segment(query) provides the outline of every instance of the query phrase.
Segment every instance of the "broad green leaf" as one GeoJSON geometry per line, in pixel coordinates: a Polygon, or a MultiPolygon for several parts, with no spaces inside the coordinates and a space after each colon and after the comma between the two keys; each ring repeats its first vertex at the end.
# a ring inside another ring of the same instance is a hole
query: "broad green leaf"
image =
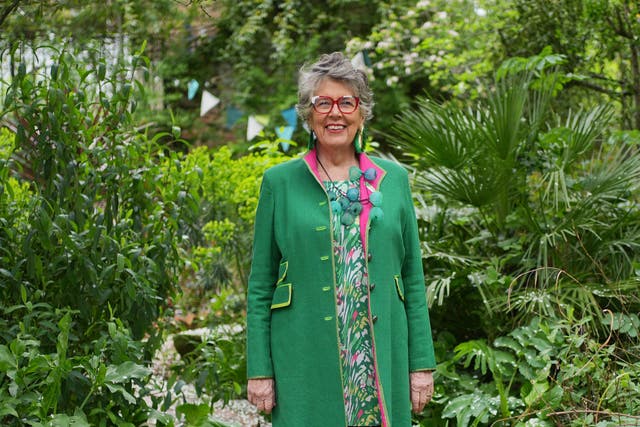
{"type": "Polygon", "coordinates": [[[15,408],[16,407],[11,406],[12,403],[15,404],[13,399],[11,399],[11,401],[2,403],[2,406],[0,406],[0,417],[5,417],[9,415],[19,418],[19,416],[15,408]]]}
{"type": "Polygon", "coordinates": [[[524,401],[528,406],[532,406],[540,400],[545,392],[547,392],[549,385],[545,382],[534,382],[531,390],[528,395],[524,397],[524,401]]]}
{"type": "Polygon", "coordinates": [[[505,347],[511,349],[515,354],[519,354],[523,347],[514,339],[508,336],[502,336],[494,339],[494,345],[497,347],[505,347]]]}
{"type": "Polygon", "coordinates": [[[124,270],[125,266],[125,257],[120,253],[118,253],[117,256],[117,272],[120,273],[124,270]]]}
{"type": "Polygon", "coordinates": [[[132,395],[122,386],[118,384],[111,383],[107,383],[106,385],[109,390],[114,393],[118,392],[119,393],[131,404],[135,404],[136,402],[136,398],[132,395]]]}
{"type": "Polygon", "coordinates": [[[14,356],[10,350],[6,345],[0,345],[0,372],[6,372],[11,369],[17,369],[17,362],[14,356]]]}
{"type": "Polygon", "coordinates": [[[151,370],[132,361],[126,361],[119,365],[111,365],[107,368],[107,372],[105,378],[105,383],[122,383],[127,382],[134,378],[139,379],[144,378],[151,374],[151,370]]]}
{"type": "Polygon", "coordinates": [[[149,420],[156,420],[162,424],[163,425],[169,425],[175,421],[174,417],[169,414],[165,412],[162,412],[152,408],[150,411],[149,416],[149,420]]]}
{"type": "Polygon", "coordinates": [[[207,419],[210,410],[208,404],[194,404],[186,403],[188,404],[183,404],[176,407],[176,415],[184,415],[187,423],[192,425],[200,423],[207,419]]]}
{"type": "Polygon", "coordinates": [[[562,403],[562,399],[564,395],[564,389],[560,385],[556,385],[545,392],[543,397],[544,401],[548,407],[553,408],[560,408],[562,403]]]}

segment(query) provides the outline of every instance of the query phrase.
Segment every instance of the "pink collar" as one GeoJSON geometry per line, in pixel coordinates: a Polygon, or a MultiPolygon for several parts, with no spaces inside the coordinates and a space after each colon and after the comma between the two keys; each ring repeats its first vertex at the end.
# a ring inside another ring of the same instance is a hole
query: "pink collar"
{"type": "MultiPolygon", "coordinates": [[[[359,166],[362,171],[372,168],[376,170],[376,178],[369,182],[370,184],[376,191],[379,191],[380,184],[386,172],[386,171],[373,162],[370,157],[363,153],[359,154],[359,166]]],[[[360,215],[360,229],[361,239],[366,250],[367,239],[366,239],[371,207],[370,203],[363,204],[363,209],[360,215]]],[[[319,183],[322,183],[319,173],[315,147],[313,148],[302,158],[307,164],[319,183]]],[[[361,176],[360,181],[360,194],[365,194],[369,192],[366,186],[366,182],[364,176],[361,176]]]]}

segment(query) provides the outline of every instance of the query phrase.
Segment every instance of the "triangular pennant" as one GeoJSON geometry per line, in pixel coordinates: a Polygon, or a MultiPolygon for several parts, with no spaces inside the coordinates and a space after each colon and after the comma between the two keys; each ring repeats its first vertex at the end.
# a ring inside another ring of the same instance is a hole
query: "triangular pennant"
{"type": "Polygon", "coordinates": [[[365,50],[366,51],[362,51],[364,62],[367,67],[372,67],[372,63],[369,55],[367,51],[365,50]]]}
{"type": "Polygon", "coordinates": [[[275,128],[276,133],[279,138],[286,140],[291,140],[293,133],[295,129],[291,126],[281,126],[275,128]]]}
{"type": "Polygon", "coordinates": [[[290,127],[296,128],[297,126],[297,113],[295,107],[291,107],[291,108],[281,111],[282,116],[284,117],[290,127]]]}
{"type": "Polygon", "coordinates": [[[247,131],[247,140],[250,141],[255,137],[261,133],[264,128],[264,125],[260,123],[256,117],[256,116],[251,115],[253,116],[249,116],[248,120],[247,131]]]}
{"type": "Polygon", "coordinates": [[[188,84],[188,100],[192,100],[195,96],[197,92],[199,87],[199,82],[194,79],[192,79],[188,84]]]}
{"type": "Polygon", "coordinates": [[[209,92],[205,90],[202,95],[200,112],[200,116],[204,116],[208,111],[217,106],[220,101],[221,100],[209,92]]]}
{"type": "Polygon", "coordinates": [[[234,106],[230,105],[232,106],[227,107],[226,127],[227,129],[231,129],[244,114],[244,112],[234,106]]]}
{"type": "Polygon", "coordinates": [[[365,71],[367,68],[365,61],[364,55],[362,51],[360,51],[352,58],[351,63],[352,64],[354,68],[365,71]]]}

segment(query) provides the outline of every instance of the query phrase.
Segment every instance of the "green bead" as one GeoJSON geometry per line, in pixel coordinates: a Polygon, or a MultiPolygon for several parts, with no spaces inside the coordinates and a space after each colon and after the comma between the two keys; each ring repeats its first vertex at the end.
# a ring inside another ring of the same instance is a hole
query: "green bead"
{"type": "Polygon", "coordinates": [[[349,178],[351,182],[355,182],[356,181],[361,177],[363,173],[358,167],[354,166],[351,166],[349,170],[349,178]]]}
{"type": "Polygon", "coordinates": [[[362,204],[359,202],[355,202],[348,208],[347,212],[355,216],[359,215],[361,213],[362,209],[362,204]]]}
{"type": "Polygon", "coordinates": [[[379,207],[373,207],[370,212],[370,219],[373,221],[378,221],[383,219],[384,215],[382,209],[379,207]]]}
{"type": "Polygon", "coordinates": [[[378,191],[377,191],[370,193],[369,200],[373,206],[377,206],[378,207],[382,205],[382,201],[383,197],[382,198],[382,193],[378,191]]]}
{"type": "Polygon", "coordinates": [[[372,181],[376,179],[377,173],[376,169],[372,168],[368,168],[364,173],[365,179],[368,181],[372,181]]]}
{"type": "Polygon", "coordinates": [[[342,215],[341,220],[342,225],[348,226],[353,224],[355,219],[354,216],[347,212],[346,212],[342,215]]]}
{"type": "Polygon", "coordinates": [[[359,189],[355,188],[352,188],[348,190],[346,194],[348,199],[352,202],[354,202],[358,200],[360,195],[359,189]]]}

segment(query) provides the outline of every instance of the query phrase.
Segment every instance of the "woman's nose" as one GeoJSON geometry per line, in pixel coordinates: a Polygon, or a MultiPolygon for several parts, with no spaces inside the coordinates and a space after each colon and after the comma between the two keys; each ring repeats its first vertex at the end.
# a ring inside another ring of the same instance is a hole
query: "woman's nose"
{"type": "Polygon", "coordinates": [[[337,103],[333,103],[333,104],[330,111],[329,111],[328,115],[333,116],[337,116],[342,115],[342,113],[339,108],[337,103]]]}

